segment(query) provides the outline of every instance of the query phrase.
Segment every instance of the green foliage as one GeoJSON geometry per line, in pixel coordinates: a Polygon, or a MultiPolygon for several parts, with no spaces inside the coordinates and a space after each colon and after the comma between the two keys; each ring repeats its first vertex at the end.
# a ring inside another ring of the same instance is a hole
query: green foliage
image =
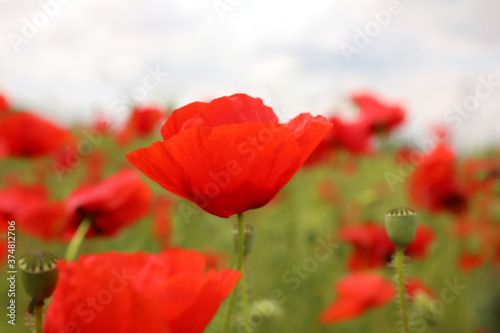
{"type": "MultiPolygon", "coordinates": [[[[244,214],[245,221],[254,227],[254,243],[245,268],[247,275],[254,332],[354,332],[394,332],[398,320],[396,303],[370,311],[357,319],[326,326],[319,324],[317,317],[335,298],[334,283],[347,272],[346,261],[353,248],[339,239],[340,224],[351,224],[371,220],[383,224],[386,211],[399,206],[411,206],[407,199],[405,183],[398,183],[392,192],[384,176],[385,171],[396,172],[398,167],[392,153],[383,153],[373,158],[358,158],[342,155],[328,165],[302,169],[271,203],[264,207],[244,214]],[[325,261],[319,261],[307,271],[304,267],[307,258],[314,258],[315,250],[330,237],[337,245],[325,261]],[[321,195],[319,189],[325,181],[331,181],[337,188],[341,198],[336,204],[321,195]],[[344,170],[347,162],[354,163],[356,170],[351,175],[344,170]],[[276,298],[281,304],[269,302],[276,298]]],[[[408,275],[418,277],[435,291],[438,297],[446,286],[444,281],[457,280],[468,288],[451,303],[445,305],[442,313],[428,320],[424,332],[470,332],[479,327],[494,327],[500,301],[499,287],[492,276],[492,267],[487,265],[466,275],[458,269],[458,260],[461,244],[449,234],[449,228],[455,218],[445,214],[437,216],[419,212],[419,223],[430,225],[438,236],[426,261],[413,261],[408,264],[408,275]]],[[[231,230],[237,218],[221,219],[197,209],[190,202],[171,197],[186,208],[197,210],[187,220],[179,209],[173,216],[174,231],[172,243],[180,247],[199,250],[210,249],[224,251],[235,259],[234,245],[231,230]]],[[[78,254],[99,253],[109,251],[134,252],[138,251],[157,252],[161,251],[151,231],[152,217],[149,216],[112,239],[85,240],[78,254]]],[[[17,231],[16,258],[32,250],[50,251],[60,258],[64,256],[66,244],[43,242],[17,231]]],[[[17,312],[16,327],[9,325],[4,314],[0,322],[0,331],[14,333],[30,331],[24,324],[30,299],[23,291],[18,273],[16,296],[17,312]]],[[[55,198],[62,199],[81,181],[84,171],[83,163],[72,172],[64,175],[61,183],[52,175],[44,179],[55,198]]],[[[97,149],[106,156],[105,176],[127,165],[124,152],[117,149],[108,137],[97,149]]],[[[26,181],[33,181],[33,164],[27,160],[12,159],[1,161],[0,173],[14,172],[26,181]]],[[[222,332],[226,302],[205,332],[222,332]]],[[[5,264],[1,276],[0,296],[3,314],[8,301],[5,264]]],[[[242,309],[237,303],[234,313],[235,320],[232,331],[237,332],[242,309]]],[[[164,190],[144,177],[156,194],[167,194],[164,190]]],[[[151,138],[127,147],[126,151],[152,143],[151,138]]],[[[388,277],[393,277],[392,268],[385,267],[378,270],[388,277]]],[[[410,312],[414,310],[410,303],[410,312]]]]}

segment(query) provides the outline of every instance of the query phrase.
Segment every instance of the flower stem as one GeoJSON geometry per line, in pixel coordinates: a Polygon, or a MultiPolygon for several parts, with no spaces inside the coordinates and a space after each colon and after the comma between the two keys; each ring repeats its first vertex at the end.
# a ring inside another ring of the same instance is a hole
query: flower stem
{"type": "MultiPolygon", "coordinates": [[[[245,313],[245,308],[248,309],[248,298],[246,294],[246,284],[244,281],[245,277],[243,274],[244,250],[245,246],[245,241],[244,224],[243,215],[241,212],[238,216],[237,253],[237,260],[236,269],[242,273],[242,277],[240,281],[242,281],[242,292],[243,308],[245,313]]],[[[239,281],[231,293],[223,331],[225,333],[229,332],[230,321],[231,323],[231,317],[234,306],[236,295],[238,289],[239,281]]],[[[245,329],[248,333],[249,331],[247,324],[248,320],[246,313],[243,319],[245,323],[245,329]]]]}
{"type": "Polygon", "coordinates": [[[43,329],[43,302],[38,302],[34,304],[33,313],[34,319],[35,333],[42,333],[43,329]]]}
{"type": "Polygon", "coordinates": [[[405,251],[404,247],[397,247],[396,251],[396,255],[395,262],[396,260],[397,282],[398,292],[400,311],[401,321],[402,319],[403,331],[405,333],[410,333],[408,318],[407,303],[405,288],[404,267],[404,251],[405,251]]]}
{"type": "MultiPolygon", "coordinates": [[[[246,277],[245,273],[241,279],[242,304],[243,316],[244,325],[245,329],[246,332],[250,332],[251,330],[249,319],[249,306],[248,293],[246,277]]],[[[244,270],[242,267],[242,274],[244,270]]]]}
{"type": "Polygon", "coordinates": [[[91,224],[90,220],[86,219],[84,219],[80,224],[74,235],[70,242],[66,251],[65,258],[68,261],[72,261],[75,257],[82,242],[85,237],[86,234],[89,229],[91,224]]]}

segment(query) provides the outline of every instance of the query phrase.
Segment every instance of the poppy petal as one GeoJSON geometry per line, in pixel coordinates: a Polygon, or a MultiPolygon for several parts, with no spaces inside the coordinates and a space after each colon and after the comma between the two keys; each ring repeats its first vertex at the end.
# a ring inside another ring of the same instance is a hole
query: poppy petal
{"type": "Polygon", "coordinates": [[[167,140],[182,130],[184,123],[190,119],[195,116],[207,107],[208,103],[198,102],[194,102],[173,111],[167,119],[166,123],[162,126],[161,131],[162,136],[164,140],[167,140]]]}
{"type": "Polygon", "coordinates": [[[319,116],[314,117],[308,113],[303,113],[290,121],[285,125],[293,134],[299,145],[301,154],[301,165],[305,162],[327,133],[332,129],[332,125],[326,118],[319,116]]]}
{"type": "Polygon", "coordinates": [[[192,201],[208,212],[221,217],[227,217],[247,210],[261,207],[271,200],[282,187],[289,181],[300,165],[299,148],[291,132],[279,124],[251,122],[252,123],[224,125],[212,128],[196,127],[184,130],[182,136],[174,136],[169,141],[157,142],[147,148],[142,148],[127,155],[128,160],[152,180],[171,192],[192,201]]]}

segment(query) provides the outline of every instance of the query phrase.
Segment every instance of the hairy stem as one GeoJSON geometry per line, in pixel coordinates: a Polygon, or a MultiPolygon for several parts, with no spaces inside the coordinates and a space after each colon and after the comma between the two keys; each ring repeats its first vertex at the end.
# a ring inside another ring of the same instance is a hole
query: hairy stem
{"type": "MultiPolygon", "coordinates": [[[[242,292],[243,308],[245,312],[245,308],[248,310],[248,297],[246,293],[246,288],[245,277],[243,274],[244,250],[245,250],[245,239],[244,224],[243,215],[241,212],[238,216],[237,253],[237,259],[236,270],[240,271],[243,275],[241,279],[242,287],[242,292]]],[[[229,331],[231,320],[232,313],[239,284],[239,281],[231,293],[223,331],[225,333],[229,331]]],[[[244,312],[245,331],[249,332],[249,327],[247,326],[248,318],[244,312]]]]}
{"type": "Polygon", "coordinates": [[[34,305],[33,312],[35,333],[42,333],[43,331],[43,302],[39,302],[34,305]]]}
{"type": "Polygon", "coordinates": [[[410,333],[408,317],[407,304],[406,293],[405,288],[404,265],[404,248],[398,247],[396,250],[396,259],[395,257],[396,264],[398,295],[399,299],[400,313],[401,318],[403,327],[403,333],[410,333]]]}
{"type": "Polygon", "coordinates": [[[248,291],[247,286],[246,275],[244,275],[241,280],[242,303],[243,317],[245,330],[246,332],[250,332],[251,331],[249,319],[249,308],[248,291]]]}

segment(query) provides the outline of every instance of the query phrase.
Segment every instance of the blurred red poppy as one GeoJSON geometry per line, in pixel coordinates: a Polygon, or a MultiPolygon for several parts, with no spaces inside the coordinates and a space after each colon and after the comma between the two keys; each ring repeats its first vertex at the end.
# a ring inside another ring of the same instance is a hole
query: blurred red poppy
{"type": "Polygon", "coordinates": [[[1,94],[0,95],[0,114],[5,113],[9,111],[10,107],[9,103],[6,97],[1,94]]]}
{"type": "Polygon", "coordinates": [[[328,179],[321,181],[318,185],[318,191],[320,196],[326,203],[330,205],[335,206],[339,204],[343,201],[343,199],[341,191],[337,185],[332,180],[328,179]]]}
{"type": "Polygon", "coordinates": [[[84,183],[87,184],[94,184],[98,182],[102,179],[103,170],[105,166],[106,160],[104,153],[97,151],[93,151],[86,159],[85,163],[86,169],[86,173],[84,183]]]}
{"type": "Polygon", "coordinates": [[[435,239],[435,233],[433,229],[427,226],[423,225],[418,225],[416,233],[415,238],[412,243],[409,244],[405,249],[405,254],[414,259],[421,259],[425,258],[428,254],[431,245],[435,239]]]}
{"type": "Polygon", "coordinates": [[[130,333],[140,332],[197,333],[202,332],[214,316],[223,300],[228,296],[241,276],[239,272],[227,269],[218,272],[213,269],[205,271],[205,258],[197,252],[180,249],[168,249],[157,255],[144,253],[129,254],[112,252],[94,255],[80,256],[77,261],[67,263],[64,259],[58,262],[59,280],[46,313],[44,332],[49,333],[69,332],[96,333],[130,333]]]}
{"type": "Polygon", "coordinates": [[[90,219],[91,227],[86,236],[112,236],[119,232],[122,228],[135,222],[146,215],[149,211],[152,198],[152,194],[148,185],[141,179],[139,174],[133,170],[123,170],[95,185],[85,185],[81,186],[72,192],[66,200],[67,221],[62,235],[64,239],[70,239],[80,224],[85,219],[90,219]]]}
{"type": "Polygon", "coordinates": [[[438,145],[432,152],[423,159],[421,163],[414,171],[409,181],[409,191],[410,198],[416,206],[435,212],[446,211],[452,212],[456,214],[460,214],[465,212],[467,208],[467,197],[465,191],[459,186],[455,172],[455,156],[451,149],[444,145],[438,145]]]}
{"type": "Polygon", "coordinates": [[[367,272],[359,272],[350,274],[339,280],[336,284],[337,299],[325,310],[320,315],[319,319],[322,324],[329,324],[347,320],[358,317],[367,311],[373,308],[380,307],[388,303],[392,300],[396,293],[395,289],[391,281],[375,273],[367,272]]]}
{"type": "Polygon", "coordinates": [[[421,281],[415,277],[411,277],[406,279],[405,288],[407,295],[412,299],[419,293],[423,293],[429,297],[433,298],[435,297],[435,293],[426,285],[421,281]]]}
{"type": "MultiPolygon", "coordinates": [[[[0,216],[3,224],[11,220],[16,221],[16,228],[27,234],[46,240],[52,240],[58,238],[63,226],[65,213],[63,201],[49,201],[49,193],[46,187],[41,184],[28,185],[20,184],[13,184],[0,190],[0,216]]],[[[7,230],[6,226],[3,230],[7,230]]]]}
{"type": "Polygon", "coordinates": [[[167,111],[154,107],[137,107],[132,111],[132,115],[131,117],[123,129],[117,134],[117,140],[120,145],[126,145],[135,137],[144,137],[150,135],[159,127],[161,123],[166,117],[167,111]]]}
{"type": "Polygon", "coordinates": [[[484,192],[488,193],[493,191],[495,186],[500,180],[500,160],[492,158],[486,159],[475,159],[469,159],[464,162],[464,172],[463,177],[466,185],[466,190],[469,195],[474,195],[480,192],[484,192]]]}
{"type": "Polygon", "coordinates": [[[0,158],[9,156],[12,157],[36,157],[53,154],[64,145],[73,141],[73,136],[69,131],[60,127],[29,112],[17,112],[7,114],[0,119],[0,158]]]}
{"type": "Polygon", "coordinates": [[[333,117],[328,120],[334,125],[328,133],[313,152],[306,163],[310,165],[328,161],[336,151],[343,150],[355,155],[371,154],[373,151],[371,140],[372,136],[370,132],[369,127],[366,123],[358,121],[352,122],[346,122],[337,117],[333,117]]]}
{"type": "MultiPolygon", "coordinates": [[[[387,235],[385,228],[381,225],[373,222],[369,222],[362,225],[352,226],[345,226],[341,228],[340,233],[341,239],[352,244],[354,248],[348,262],[348,268],[352,271],[382,267],[390,263],[396,248],[387,235]]],[[[405,254],[415,259],[424,258],[427,254],[429,248],[435,236],[433,230],[428,227],[419,225],[417,229],[415,240],[405,248],[405,254]]]]}
{"type": "Polygon", "coordinates": [[[462,248],[459,255],[459,267],[465,273],[482,266],[490,259],[495,237],[496,225],[491,223],[490,219],[473,219],[466,216],[462,216],[453,225],[454,229],[452,233],[462,244],[462,248]]]}
{"type": "Polygon", "coordinates": [[[374,96],[369,94],[354,94],[352,97],[352,101],[359,107],[360,113],[360,121],[367,124],[371,133],[375,134],[378,133],[386,133],[390,132],[395,128],[404,122],[405,116],[404,110],[400,106],[385,104],[374,96]]]}
{"type": "Polygon", "coordinates": [[[226,252],[221,251],[217,251],[209,249],[206,249],[201,252],[205,258],[207,268],[211,268],[220,269],[226,267],[228,262],[228,256],[226,252]]]}
{"type": "Polygon", "coordinates": [[[348,262],[348,266],[349,270],[354,271],[364,269],[369,269],[384,266],[391,261],[392,255],[395,249],[395,247],[388,237],[384,227],[374,222],[369,222],[365,224],[354,226],[345,226],[341,228],[340,233],[341,239],[352,244],[354,248],[348,262]]]}
{"type": "Polygon", "coordinates": [[[170,198],[166,196],[160,196],[156,198],[153,207],[153,232],[156,237],[157,238],[161,248],[167,248],[171,246],[172,220],[171,216],[172,212],[172,208],[174,204],[170,198]]]}
{"type": "Polygon", "coordinates": [[[232,215],[263,206],[270,201],[298,170],[332,126],[323,116],[313,117],[309,114],[301,114],[286,124],[279,124],[278,119],[271,109],[263,104],[261,99],[255,98],[242,94],[238,94],[227,97],[218,98],[208,103],[196,102],[175,110],[167,120],[161,130],[164,141],[155,143],[147,148],[142,148],[127,155],[128,160],[147,176],[172,193],[192,201],[206,211],[217,216],[226,218],[232,215]]]}

